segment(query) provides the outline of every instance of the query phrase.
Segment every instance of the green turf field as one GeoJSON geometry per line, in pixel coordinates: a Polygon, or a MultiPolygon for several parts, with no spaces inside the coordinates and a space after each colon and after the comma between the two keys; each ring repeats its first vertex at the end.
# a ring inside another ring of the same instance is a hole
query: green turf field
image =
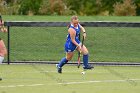
{"type": "MultiPolygon", "coordinates": [[[[68,22],[70,21],[70,17],[72,16],[23,16],[19,15],[21,16],[15,15],[10,15],[12,16],[8,15],[3,15],[3,19],[7,21],[54,21],[52,22],[57,21],[64,21],[68,22]]],[[[118,21],[122,22],[124,21],[129,22],[127,21],[132,22],[140,22],[140,17],[138,16],[79,16],[80,21],[118,21]]]]}
{"type": "Polygon", "coordinates": [[[0,65],[0,75],[3,79],[0,83],[0,93],[139,93],[140,89],[140,67],[135,67],[123,66],[125,67],[119,66],[121,67],[113,66],[95,66],[95,69],[93,70],[86,71],[86,74],[81,74],[82,70],[82,68],[78,69],[76,66],[72,65],[66,65],[63,69],[63,73],[59,75],[56,71],[55,65],[36,64],[30,65],[23,65],[25,64],[20,65],[16,65],[12,64],[13,65],[0,65]]]}

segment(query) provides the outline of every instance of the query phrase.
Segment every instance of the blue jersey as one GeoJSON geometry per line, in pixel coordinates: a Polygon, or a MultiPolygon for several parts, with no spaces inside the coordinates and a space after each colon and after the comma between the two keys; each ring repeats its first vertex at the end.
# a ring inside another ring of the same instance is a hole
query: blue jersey
{"type": "MultiPolygon", "coordinates": [[[[71,39],[70,34],[68,34],[67,37],[65,45],[65,51],[68,52],[72,52],[76,49],[76,45],[74,44],[73,43],[71,39]]],[[[75,40],[79,45],[80,42],[79,38],[80,30],[80,25],[78,23],[78,27],[75,28],[72,24],[71,24],[69,28],[73,28],[74,29],[76,33],[75,40]]]]}

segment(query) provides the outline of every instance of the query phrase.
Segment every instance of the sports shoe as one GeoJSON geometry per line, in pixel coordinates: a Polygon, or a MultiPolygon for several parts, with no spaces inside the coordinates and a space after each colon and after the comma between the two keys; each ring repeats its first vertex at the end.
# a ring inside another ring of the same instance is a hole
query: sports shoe
{"type": "Polygon", "coordinates": [[[87,65],[86,67],[82,67],[86,70],[87,69],[91,69],[95,68],[91,65],[87,65]]]}
{"type": "Polygon", "coordinates": [[[62,68],[57,65],[59,64],[56,64],[57,69],[58,73],[62,73],[62,68]]]}

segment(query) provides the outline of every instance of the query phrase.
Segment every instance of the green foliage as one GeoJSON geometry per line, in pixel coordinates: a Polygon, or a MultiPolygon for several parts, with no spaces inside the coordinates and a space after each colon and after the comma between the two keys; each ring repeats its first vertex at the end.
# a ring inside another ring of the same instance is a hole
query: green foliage
{"type": "Polygon", "coordinates": [[[114,3],[122,1],[123,0],[74,0],[76,1],[72,0],[67,0],[66,2],[68,7],[69,6],[70,6],[70,10],[74,10],[75,11],[80,15],[109,15],[113,13],[113,5],[114,3]]]}
{"type": "Polygon", "coordinates": [[[65,7],[64,5],[65,5],[62,0],[53,0],[55,1],[50,0],[50,10],[51,14],[56,15],[62,15],[65,7]]]}
{"type": "Polygon", "coordinates": [[[97,13],[96,9],[97,11],[97,8],[96,1],[90,0],[86,1],[88,0],[74,0],[76,1],[72,0],[67,0],[66,3],[68,7],[69,5],[70,9],[71,10],[72,10],[76,12],[77,14],[82,15],[96,15],[97,13]]]}
{"type": "MultiPolygon", "coordinates": [[[[119,9],[120,6],[122,6],[123,0],[6,0],[6,6],[2,6],[2,4],[1,2],[5,0],[0,0],[0,13],[4,14],[8,14],[12,15],[15,14],[32,15],[88,15],[86,16],[93,15],[106,15],[104,16],[112,15],[117,13],[117,11],[119,11],[123,11],[119,9]],[[118,6],[118,10],[117,10],[117,6],[118,6]]],[[[128,8],[132,11],[131,14],[136,15],[140,15],[140,0],[133,0],[133,3],[130,2],[130,0],[127,0],[125,1],[132,4],[128,5],[132,8],[128,8]],[[135,12],[136,10],[136,13],[132,13],[134,9],[134,11],[135,12]],[[133,6],[134,4],[134,8],[133,6]]],[[[126,11],[125,10],[126,6],[125,6],[120,9],[124,8],[123,12],[128,12],[126,11]]],[[[123,15],[125,15],[124,13],[123,15]]],[[[128,15],[130,15],[129,13],[128,15]]]]}
{"type": "Polygon", "coordinates": [[[113,5],[117,2],[122,2],[122,0],[103,0],[101,1],[103,10],[108,10],[110,13],[111,15],[113,12],[113,5]]]}
{"type": "Polygon", "coordinates": [[[50,6],[49,1],[50,0],[43,0],[42,4],[41,5],[39,10],[39,14],[44,15],[51,15],[49,4],[50,6]]]}
{"type": "Polygon", "coordinates": [[[8,10],[8,14],[13,15],[17,15],[20,7],[20,5],[16,3],[12,5],[11,5],[8,10]]]}
{"type": "Polygon", "coordinates": [[[0,13],[4,15],[7,15],[5,14],[9,15],[13,15],[18,14],[18,11],[20,6],[21,0],[0,0],[0,13]]]}
{"type": "Polygon", "coordinates": [[[140,15],[140,0],[134,0],[135,3],[137,7],[136,10],[136,14],[139,15],[140,15]]]}
{"type": "Polygon", "coordinates": [[[22,2],[21,0],[21,5],[19,10],[19,14],[27,15],[28,14],[34,14],[32,15],[36,14],[34,15],[38,14],[40,6],[42,2],[42,0],[23,0],[22,2]]]}
{"type": "Polygon", "coordinates": [[[84,0],[78,0],[72,1],[74,0],[65,0],[67,6],[69,6],[70,10],[72,10],[76,12],[77,13],[79,13],[79,10],[81,6],[79,5],[82,5],[82,1],[84,0]],[[81,1],[81,2],[80,3],[80,1],[81,1]]]}
{"type": "Polygon", "coordinates": [[[124,0],[123,3],[118,2],[115,4],[114,5],[114,15],[121,16],[135,16],[136,14],[136,6],[132,0],[124,0]]]}
{"type": "Polygon", "coordinates": [[[0,0],[0,14],[7,14],[7,9],[8,11],[7,7],[6,2],[2,0],[0,0]]]}
{"type": "Polygon", "coordinates": [[[39,13],[39,14],[44,15],[71,15],[76,14],[76,12],[72,10],[70,10],[70,8],[66,6],[65,1],[63,0],[43,0],[43,2],[40,8],[39,13]]]}
{"type": "Polygon", "coordinates": [[[82,7],[80,7],[80,15],[96,15],[97,14],[97,10],[96,5],[97,7],[96,2],[97,1],[91,1],[93,0],[87,1],[85,0],[82,5],[82,7]]]}

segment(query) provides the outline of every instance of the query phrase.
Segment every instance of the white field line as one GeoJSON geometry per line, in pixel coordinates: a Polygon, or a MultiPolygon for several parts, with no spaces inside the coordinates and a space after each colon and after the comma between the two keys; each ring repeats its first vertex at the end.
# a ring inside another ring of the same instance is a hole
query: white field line
{"type": "Polygon", "coordinates": [[[140,81],[140,79],[129,79],[127,80],[101,80],[93,81],[89,81],[77,82],[70,82],[58,83],[59,84],[69,84],[67,85],[72,84],[81,84],[92,83],[96,83],[109,82],[121,82],[134,81],[140,81]]]}
{"type": "Polygon", "coordinates": [[[28,86],[41,86],[46,84],[32,84],[30,85],[25,85],[28,86]]]}
{"type": "Polygon", "coordinates": [[[33,86],[31,87],[36,86],[42,86],[46,84],[32,84],[30,85],[12,85],[4,86],[0,86],[0,88],[5,88],[10,87],[8,88],[15,87],[29,87],[33,86]]]}
{"type": "Polygon", "coordinates": [[[34,87],[39,86],[52,85],[64,85],[77,84],[82,84],[95,83],[103,83],[106,82],[104,83],[108,82],[107,83],[111,82],[109,83],[114,82],[121,82],[134,81],[135,82],[136,81],[140,81],[140,79],[130,79],[126,80],[101,80],[89,81],[75,82],[66,82],[62,83],[50,84],[37,84],[23,85],[10,85],[4,86],[0,86],[0,88],[6,88],[10,87],[8,88],[21,87],[34,87]]]}

